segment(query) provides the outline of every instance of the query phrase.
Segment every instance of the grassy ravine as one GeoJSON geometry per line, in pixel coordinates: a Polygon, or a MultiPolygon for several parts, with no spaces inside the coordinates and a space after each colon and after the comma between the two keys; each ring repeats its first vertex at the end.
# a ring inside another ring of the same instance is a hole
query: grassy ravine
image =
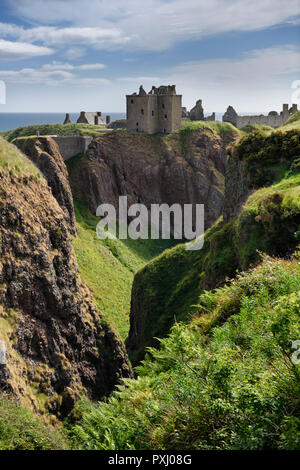
{"type": "Polygon", "coordinates": [[[75,212],[78,230],[78,235],[73,241],[81,276],[90,289],[98,307],[104,317],[120,334],[123,340],[127,338],[129,327],[129,316],[131,289],[134,273],[162,251],[173,243],[168,240],[120,240],[116,239],[98,240],[96,233],[96,228],[99,218],[91,214],[81,202],[75,201],[75,212]]]}
{"type": "MultiPolygon", "coordinates": [[[[207,233],[203,250],[196,252],[186,251],[182,245],[166,251],[146,265],[135,277],[135,293],[142,302],[141,309],[146,312],[145,330],[150,343],[155,335],[166,334],[176,315],[177,323],[173,324],[170,335],[157,341],[159,348],[149,348],[145,360],[136,370],[138,379],[128,381],[104,403],[92,405],[87,401],[81,402],[79,409],[82,415],[80,421],[69,430],[73,448],[87,449],[300,449],[300,365],[291,360],[299,358],[293,349],[293,342],[300,339],[300,253],[296,247],[300,240],[300,176],[295,152],[284,155],[280,146],[280,160],[284,159],[285,169],[273,173],[273,181],[269,187],[260,188],[252,194],[238,216],[225,225],[220,219],[207,233]],[[289,255],[289,260],[259,254],[257,250],[289,255]],[[224,287],[217,287],[219,282],[224,282],[226,275],[232,278],[224,287]],[[235,271],[240,268],[249,270],[236,275],[235,271]],[[215,286],[214,290],[205,290],[207,285],[215,286]],[[261,258],[260,265],[250,267],[261,258]]],[[[266,159],[266,167],[272,156],[268,148],[270,143],[276,154],[276,137],[265,141],[267,147],[261,153],[261,159],[266,159]]],[[[243,148],[249,144],[252,151],[256,138],[242,141],[243,148]]],[[[263,161],[259,160],[256,169],[263,167],[263,161]]]]}
{"type": "Polygon", "coordinates": [[[74,448],[85,449],[241,449],[300,449],[300,366],[292,362],[293,353],[292,342],[300,338],[300,280],[299,259],[287,261],[265,257],[261,264],[247,273],[240,274],[226,287],[203,293],[199,300],[199,312],[189,324],[175,324],[169,337],[161,340],[160,349],[149,349],[149,356],[137,370],[139,377],[135,380],[130,380],[105,403],[93,405],[84,400],[80,407],[82,420],[70,430],[74,448]],[[225,322],[222,326],[211,328],[216,318],[225,322]]]}
{"type": "MultiPolygon", "coordinates": [[[[259,256],[257,250],[276,256],[285,256],[292,252],[300,240],[300,175],[298,163],[300,150],[300,133],[296,130],[285,133],[279,130],[269,136],[256,131],[246,136],[236,144],[235,149],[250,175],[250,182],[255,188],[268,182],[269,186],[262,187],[253,193],[237,216],[225,225],[222,218],[206,232],[203,249],[196,251],[187,251],[183,245],[179,245],[163,253],[148,264],[136,274],[133,285],[133,294],[139,306],[138,315],[144,316],[143,330],[144,342],[134,350],[129,349],[131,360],[135,363],[143,357],[144,347],[157,345],[157,337],[161,338],[169,332],[175,318],[179,321],[187,321],[196,310],[197,299],[203,290],[222,285],[226,279],[234,277],[236,271],[247,269],[258,261],[259,256]]],[[[130,349],[130,339],[128,343],[130,349]]]]}

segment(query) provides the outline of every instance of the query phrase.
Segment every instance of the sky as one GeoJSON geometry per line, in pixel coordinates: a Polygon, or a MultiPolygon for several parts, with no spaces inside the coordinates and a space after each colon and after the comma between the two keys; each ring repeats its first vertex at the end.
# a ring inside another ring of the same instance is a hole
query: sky
{"type": "Polygon", "coordinates": [[[239,112],[264,112],[281,109],[283,103],[295,101],[300,78],[300,0],[92,0],[85,2],[81,0],[0,0],[0,80],[6,85],[6,104],[0,104],[0,112],[76,112],[81,111],[125,112],[125,95],[135,92],[141,83],[148,92],[152,86],[176,84],[177,93],[183,95],[183,105],[189,109],[201,98],[206,112],[224,112],[229,104],[239,112]]]}

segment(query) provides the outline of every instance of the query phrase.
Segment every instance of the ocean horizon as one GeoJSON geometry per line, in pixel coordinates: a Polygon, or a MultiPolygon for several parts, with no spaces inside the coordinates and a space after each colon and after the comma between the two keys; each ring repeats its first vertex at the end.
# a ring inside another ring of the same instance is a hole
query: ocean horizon
{"type": "MultiPolygon", "coordinates": [[[[65,117],[66,113],[8,113],[0,112],[0,131],[7,131],[18,127],[42,124],[63,124],[65,117]]],[[[102,116],[105,122],[106,115],[110,115],[112,121],[120,119],[126,118],[126,113],[118,112],[103,112],[102,116]]],[[[76,122],[81,112],[69,113],[72,124],[76,122]]],[[[239,115],[253,115],[266,114],[261,112],[240,112],[239,115]]],[[[222,121],[223,112],[216,112],[216,121],[222,121]]],[[[211,115],[211,112],[204,112],[205,116],[211,115]]]]}
{"type": "MultiPolygon", "coordinates": [[[[18,127],[34,125],[41,124],[63,124],[65,117],[66,113],[5,113],[1,112],[0,115],[0,131],[5,131],[17,128],[18,127]]],[[[112,121],[117,119],[121,119],[126,117],[126,113],[108,112],[103,112],[102,116],[105,122],[106,115],[110,115],[112,121]]],[[[69,113],[72,123],[76,123],[77,120],[81,112],[76,112],[74,113],[69,113]]]]}

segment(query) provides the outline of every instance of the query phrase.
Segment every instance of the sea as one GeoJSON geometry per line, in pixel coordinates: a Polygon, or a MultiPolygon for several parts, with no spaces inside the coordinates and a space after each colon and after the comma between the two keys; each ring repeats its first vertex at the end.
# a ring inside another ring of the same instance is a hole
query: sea
{"type": "MultiPolygon", "coordinates": [[[[0,131],[5,131],[17,128],[17,127],[33,125],[40,124],[63,124],[65,117],[65,113],[0,113],[0,131]]],[[[112,121],[117,119],[121,119],[126,117],[125,113],[107,112],[101,114],[105,122],[106,115],[110,115],[112,121]]],[[[70,113],[70,120],[75,124],[80,114],[79,112],[75,113],[70,113]]]]}

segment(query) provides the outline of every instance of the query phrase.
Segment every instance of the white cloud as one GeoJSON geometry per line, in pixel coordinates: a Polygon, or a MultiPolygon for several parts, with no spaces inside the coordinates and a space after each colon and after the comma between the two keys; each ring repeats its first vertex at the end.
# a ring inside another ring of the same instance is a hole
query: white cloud
{"type": "Polygon", "coordinates": [[[50,64],[45,64],[41,67],[45,70],[101,70],[107,67],[106,66],[106,65],[101,63],[87,64],[79,65],[75,65],[68,63],[62,63],[54,61],[50,64]]]}
{"type": "Polygon", "coordinates": [[[251,51],[239,59],[221,59],[187,62],[173,68],[165,78],[166,83],[177,83],[177,92],[182,94],[186,106],[191,107],[197,98],[204,98],[206,109],[219,111],[225,108],[230,104],[237,107],[240,111],[248,111],[267,110],[277,105],[281,106],[282,102],[289,102],[291,98],[291,82],[300,73],[300,52],[293,46],[285,46],[251,51]]]}
{"type": "Polygon", "coordinates": [[[54,50],[49,48],[26,43],[24,42],[17,42],[7,41],[0,38],[0,57],[6,59],[21,59],[31,57],[49,55],[54,53],[54,50]]]}
{"type": "Polygon", "coordinates": [[[72,60],[77,59],[85,55],[85,49],[81,47],[70,47],[64,52],[63,56],[68,60],[72,60]]]}
{"type": "Polygon", "coordinates": [[[130,36],[125,35],[119,30],[115,28],[89,27],[75,27],[61,28],[45,26],[41,26],[35,28],[24,30],[19,34],[19,39],[30,42],[42,42],[51,45],[64,45],[81,44],[85,46],[91,46],[97,49],[108,48],[114,46],[123,46],[130,40],[130,36]]]}
{"type": "Polygon", "coordinates": [[[14,70],[0,70],[0,80],[3,80],[8,83],[31,84],[40,84],[54,86],[60,85],[85,86],[91,86],[106,85],[110,83],[109,80],[102,78],[91,78],[78,76],[66,70],[51,70],[28,68],[24,68],[16,71],[14,70]]]}
{"type": "Polygon", "coordinates": [[[12,36],[14,37],[20,34],[23,30],[24,29],[16,25],[7,23],[0,22],[0,35],[3,36],[12,36]]]}
{"type": "Polygon", "coordinates": [[[83,8],[82,0],[20,0],[16,1],[11,0],[14,12],[37,22],[44,23],[46,17],[48,24],[61,24],[62,21],[67,21],[71,27],[45,26],[40,26],[27,29],[10,26],[6,26],[6,34],[12,34],[14,28],[19,40],[33,42],[40,41],[48,45],[82,45],[102,49],[120,48],[130,50],[140,49],[149,50],[164,50],[180,41],[197,39],[210,35],[233,31],[252,31],[270,27],[286,22],[295,21],[300,14],[300,7],[299,0],[261,0],[257,2],[250,0],[190,0],[186,2],[179,0],[148,0],[142,3],[138,0],[96,0],[86,3],[83,8]]]}
{"type": "Polygon", "coordinates": [[[161,79],[159,77],[143,76],[139,76],[135,77],[122,77],[118,78],[118,80],[128,82],[140,83],[147,82],[155,83],[160,82],[161,79]]]}

